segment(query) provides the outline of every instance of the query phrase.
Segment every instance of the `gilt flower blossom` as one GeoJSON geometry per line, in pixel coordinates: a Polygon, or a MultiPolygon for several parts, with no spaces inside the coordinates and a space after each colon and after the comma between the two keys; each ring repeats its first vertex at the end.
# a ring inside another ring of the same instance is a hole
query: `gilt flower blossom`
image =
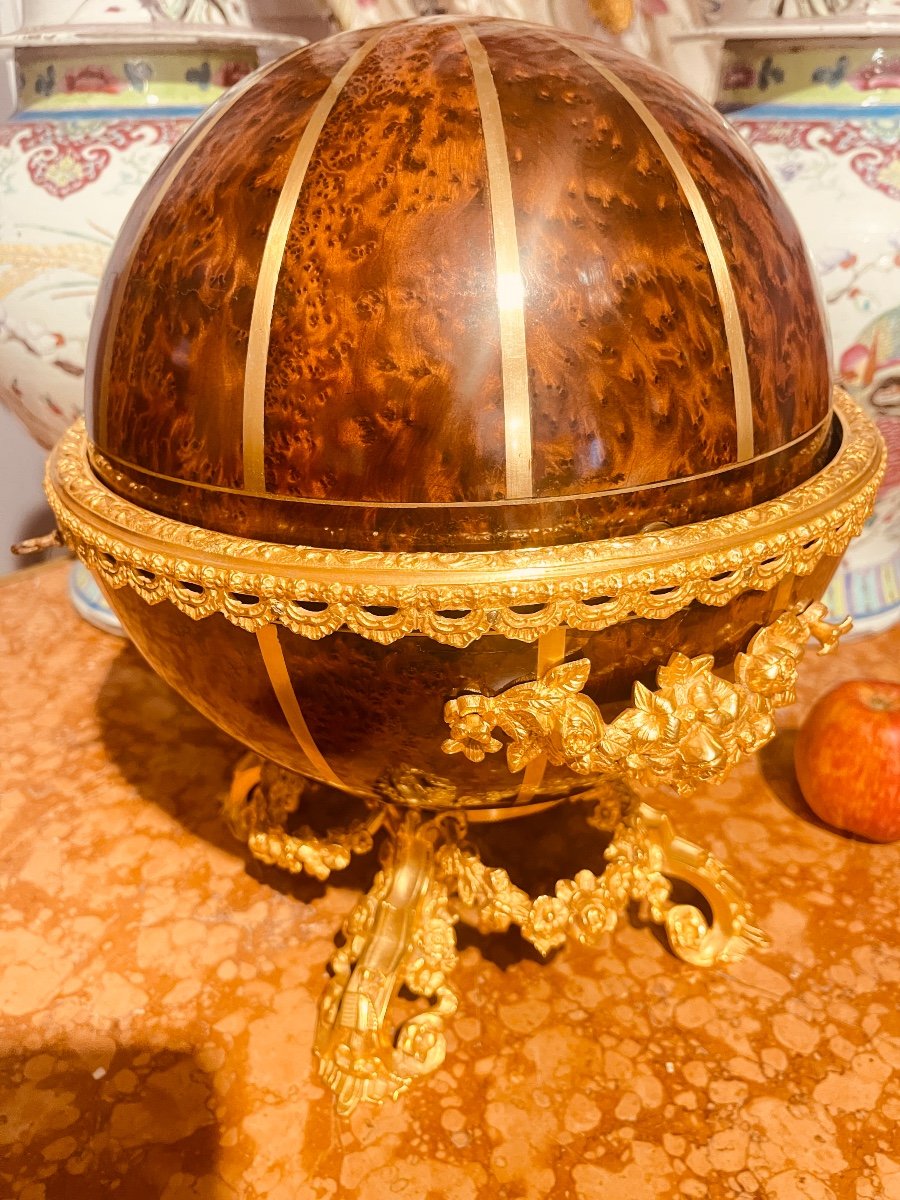
{"type": "Polygon", "coordinates": [[[569,914],[565,902],[557,897],[541,896],[533,904],[528,917],[522,927],[523,934],[542,955],[546,955],[549,951],[565,942],[569,914]]]}
{"type": "Polygon", "coordinates": [[[450,722],[451,737],[442,742],[442,750],[448,754],[463,753],[470,761],[481,762],[487,753],[494,753],[502,748],[502,743],[492,736],[493,725],[482,715],[475,712],[470,712],[450,722]]]}

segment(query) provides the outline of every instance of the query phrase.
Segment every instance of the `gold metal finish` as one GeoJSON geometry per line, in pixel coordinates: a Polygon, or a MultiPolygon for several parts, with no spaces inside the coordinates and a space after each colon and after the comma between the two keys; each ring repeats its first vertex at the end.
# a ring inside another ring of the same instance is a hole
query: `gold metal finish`
{"type": "MultiPolygon", "coordinates": [[[[846,627],[826,625],[823,604],[791,609],[760,630],[734,662],[733,679],[714,673],[712,656],[675,655],[658,672],[657,691],[635,684],[632,707],[608,723],[584,691],[592,668],[586,659],[564,662],[566,629],[598,630],[635,617],[664,618],[696,602],[719,606],[751,588],[770,592],[844,549],[869,514],[884,470],[885,448],[873,424],[840,392],[834,404],[841,445],[829,465],[806,483],[767,503],[714,520],[622,538],[559,547],[462,554],[339,551],[252,541],[173,521],[123,499],[97,481],[88,463],[83,425],[62,440],[48,466],[47,491],[64,540],[110,588],[130,587],[150,604],[166,600],[196,619],[220,612],[233,624],[257,634],[286,717],[302,742],[297,703],[280,650],[278,625],[312,639],[342,628],[385,644],[415,632],[460,648],[490,633],[539,643],[536,679],[493,696],[461,695],[444,707],[450,735],[443,748],[477,761],[504,748],[512,771],[526,771],[543,757],[584,777],[569,802],[594,801],[590,824],[614,831],[603,861],[557,882],[552,895],[529,896],[502,869],[482,863],[462,800],[447,781],[400,762],[379,785],[379,802],[343,830],[285,829],[303,790],[289,773],[243,767],[227,807],[231,825],[259,859],[322,878],[368,848],[380,823],[388,830],[376,883],[349,915],[319,1012],[314,1051],[341,1113],[397,1095],[444,1060],[444,1021],[459,1004],[449,979],[457,957],[454,928],[460,918],[498,932],[514,925],[543,954],[571,938],[596,946],[634,900],[665,929],[674,953],[695,966],[732,961],[763,940],[736,883],[708,853],[676,836],[662,812],[632,800],[628,784],[670,784],[681,792],[718,779],[774,736],[773,709],[793,701],[798,665],[810,636],[830,651],[846,627]],[[671,900],[671,879],[681,879],[701,892],[711,914],[671,900]],[[430,1004],[403,1019],[401,988],[430,1004]]],[[[499,796],[465,797],[482,821],[535,809],[515,806],[511,788],[499,796]]]]}
{"type": "Polygon", "coordinates": [[[378,777],[375,785],[379,798],[385,802],[403,808],[413,808],[427,812],[479,807],[490,808],[509,805],[514,802],[516,787],[514,779],[503,789],[476,788],[472,792],[461,789],[449,779],[421,769],[402,760],[378,777]]]}
{"type": "Polygon", "coordinates": [[[265,492],[264,427],[266,374],[274,300],[291,223],[311,159],[325,124],[341,92],[355,71],[383,36],[383,29],[364,43],[340,68],[316,105],[294,152],[267,234],[260,267],[249,329],[244,385],[243,426],[243,457],[244,483],[249,490],[265,492]]]}
{"type": "Polygon", "coordinates": [[[456,1010],[459,999],[445,981],[457,962],[454,931],[456,917],[450,912],[446,887],[435,871],[433,844],[438,829],[434,824],[422,826],[413,812],[396,825],[394,838],[386,844],[383,867],[370,891],[354,908],[343,927],[344,944],[331,959],[333,976],[321,999],[314,1046],[323,1078],[335,1094],[338,1112],[346,1116],[361,1101],[377,1102],[399,1096],[415,1078],[435,1070],[443,1061],[446,1049],[442,1019],[456,1010]],[[396,1031],[388,1025],[389,1010],[402,984],[415,995],[428,998],[434,1007],[403,1022],[396,1031]]]}
{"type": "Polygon", "coordinates": [[[634,13],[634,5],[633,0],[590,0],[590,6],[597,18],[610,33],[617,35],[625,32],[633,19],[634,13]]]}
{"type": "Polygon", "coordinates": [[[26,556],[62,546],[63,542],[59,530],[54,528],[51,532],[14,543],[10,548],[12,554],[19,556],[26,556]]]}
{"type": "Polygon", "coordinates": [[[521,771],[541,756],[581,774],[623,777],[652,786],[664,781],[682,793],[723,779],[735,764],[764,746],[775,735],[774,708],[794,703],[798,666],[811,636],[821,643],[820,653],[829,653],[851,625],[848,617],[839,626],[825,623],[826,605],[816,603],[783,614],[756,634],[735,661],[733,683],[715,674],[710,654],[692,659],[678,652],[657,673],[658,689],[655,693],[637,681],[633,689],[633,705],[607,725],[594,701],[581,693],[590,676],[591,664],[586,658],[562,664],[534,682],[516,685],[494,697],[472,694],[448,701],[443,712],[451,735],[441,746],[447,754],[461,753],[475,763],[504,748],[494,733],[498,729],[507,735],[506,757],[510,771],[521,771]]]}
{"type": "MultiPolygon", "coordinates": [[[[633,902],[640,903],[648,919],[664,927],[674,954],[697,967],[732,962],[765,942],[735,881],[710,854],[675,834],[667,817],[620,786],[598,801],[588,823],[613,832],[599,873],[586,869],[556,883],[553,895],[531,896],[513,883],[504,869],[486,866],[467,835],[468,823],[463,813],[429,819],[385,805],[385,822],[391,834],[383,846],[382,867],[370,892],[354,907],[343,927],[343,943],[330,962],[333,975],[321,999],[314,1045],[322,1077],[335,1094],[337,1112],[348,1116],[360,1102],[380,1103],[403,1093],[414,1080],[439,1068],[447,1051],[443,1024],[460,1003],[449,981],[457,960],[455,926],[462,919],[484,932],[502,932],[514,925],[543,956],[572,938],[585,946],[598,946],[633,902]],[[695,905],[671,903],[672,879],[687,882],[708,902],[712,921],[695,905]],[[431,1002],[427,1009],[401,1021],[395,1014],[401,987],[431,1002]]],[[[270,854],[271,822],[285,810],[277,796],[267,809],[251,779],[251,828],[264,810],[265,836],[250,840],[251,850],[266,862],[278,861],[270,854]]],[[[237,833],[245,836],[248,783],[246,767],[238,774],[228,814],[237,833]]],[[[291,870],[306,869],[320,878],[318,842],[311,839],[308,857],[295,856],[291,870]]]]}
{"type": "Polygon", "coordinates": [[[274,865],[293,874],[307,873],[323,881],[333,872],[346,869],[353,854],[364,854],[372,849],[374,835],[383,823],[386,810],[382,807],[372,809],[367,816],[354,821],[345,829],[333,829],[320,836],[306,825],[288,834],[285,825],[298,808],[304,791],[303,778],[248,753],[235,771],[229,796],[224,807],[225,818],[235,836],[246,843],[254,857],[268,865],[274,865]]]}
{"type": "Polygon", "coordinates": [[[313,739],[299,704],[287,668],[276,625],[267,625],[257,631],[256,635],[268,677],[290,730],[311,765],[311,774],[338,788],[344,788],[343,784],[324,757],[313,739]]]}
{"type": "Polygon", "coordinates": [[[464,810],[467,821],[471,824],[494,824],[544,812],[565,803],[568,797],[562,797],[558,799],[527,804],[517,803],[513,805],[491,808],[468,808],[464,810]]]}
{"type": "Polygon", "coordinates": [[[704,199],[697,184],[673,142],[649,108],[619,76],[576,43],[557,38],[559,43],[597,71],[623,98],[643,122],[659,147],[686,198],[699,231],[710,266],[722,314],[733,380],[736,427],[736,453],[738,463],[754,457],[754,443],[752,394],[746,348],[735,292],[719,236],[704,199]]]}
{"type": "MultiPolygon", "coordinates": [[[[516,685],[496,696],[470,695],[449,701],[444,710],[451,734],[443,749],[479,761],[504,747],[494,730],[508,735],[507,757],[511,771],[521,770],[541,757],[596,778],[578,799],[595,803],[588,823],[613,833],[599,873],[588,866],[556,884],[552,895],[529,896],[502,868],[486,866],[467,834],[469,823],[465,809],[447,810],[430,819],[425,809],[430,791],[436,808],[443,803],[442,781],[407,770],[383,804],[345,830],[318,837],[306,828],[288,835],[280,824],[296,810],[301,789],[297,777],[271,766],[268,787],[252,766],[238,772],[227,812],[233,829],[260,859],[323,878],[348,862],[352,852],[368,849],[381,819],[391,832],[372,891],[358,902],[344,925],[344,942],[332,959],[333,977],[321,1000],[315,1043],[321,1075],[335,1094],[338,1112],[347,1115],[362,1101],[378,1103],[401,1094],[417,1078],[436,1069],[445,1057],[444,1021],[459,1005],[449,978],[457,959],[454,926],[462,918],[485,932],[503,932],[513,925],[544,956],[571,938],[590,947],[600,943],[633,901],[640,904],[649,920],[663,926],[674,954],[696,967],[731,962],[765,942],[735,881],[712,855],[675,834],[666,815],[648,804],[635,804],[630,784],[667,783],[681,792],[722,779],[734,764],[759,749],[774,735],[773,709],[793,702],[798,666],[810,637],[820,642],[820,654],[832,651],[850,623],[827,624],[825,605],[815,603],[786,612],[758,632],[735,662],[733,682],[713,673],[713,657],[676,654],[659,671],[656,693],[636,682],[633,706],[607,725],[595,703],[581,693],[590,673],[589,661],[561,662],[530,683],[516,685]],[[430,1001],[429,1008],[402,1021],[394,1015],[401,987],[430,1001]],[[712,920],[697,905],[671,902],[672,879],[687,883],[705,898],[712,920]],[[408,795],[414,807],[398,808],[408,795]]],[[[510,806],[497,816],[530,810],[510,806]]],[[[545,654],[562,652],[563,646],[545,646],[545,654]]]]}
{"type": "Polygon", "coordinates": [[[504,932],[512,923],[520,927],[523,937],[545,956],[571,937],[583,945],[595,946],[615,927],[631,901],[645,903],[650,920],[665,927],[674,954],[698,967],[739,960],[755,945],[765,945],[766,938],[756,926],[737,884],[711,854],[675,834],[667,815],[646,804],[639,804],[616,828],[604,855],[607,867],[598,875],[587,869],[579,871],[574,879],[557,881],[553,896],[532,897],[513,884],[502,868],[487,868],[472,847],[450,841],[437,855],[441,872],[455,881],[456,895],[465,915],[483,932],[504,932]],[[711,925],[694,905],[672,905],[670,897],[672,879],[681,879],[699,891],[711,906],[711,925]]]}
{"type": "Polygon", "coordinates": [[[121,498],[97,480],[87,462],[85,430],[80,422],[61,440],[48,465],[47,494],[64,540],[110,589],[129,586],[150,604],[168,600],[195,620],[218,612],[239,627],[253,632],[274,623],[314,640],[343,627],[385,645],[414,632],[460,648],[491,632],[529,642],[557,628],[600,630],[632,617],[665,618],[695,602],[719,606],[748,589],[767,591],[792,574],[808,574],[824,556],[839,556],[870,513],[885,464],[884,444],[873,423],[840,391],[834,403],[843,441],[832,462],[810,480],[770,502],[704,522],[622,538],[544,548],[450,554],[325,550],[244,539],[165,518],[121,498]]]}
{"type": "Polygon", "coordinates": [[[488,56],[478,37],[468,25],[458,21],[456,27],[462,39],[470,64],[480,112],[484,140],[495,259],[504,415],[507,498],[530,497],[533,493],[531,412],[524,310],[524,282],[521,272],[508,151],[501,108],[488,56]]]}
{"type": "MultiPolygon", "coordinates": [[[[549,670],[563,662],[566,652],[566,629],[559,629],[540,636],[538,643],[537,670],[537,678],[542,679],[549,670]]],[[[542,783],[548,761],[546,755],[540,755],[532,760],[526,767],[516,802],[519,806],[529,804],[542,783]]]]}

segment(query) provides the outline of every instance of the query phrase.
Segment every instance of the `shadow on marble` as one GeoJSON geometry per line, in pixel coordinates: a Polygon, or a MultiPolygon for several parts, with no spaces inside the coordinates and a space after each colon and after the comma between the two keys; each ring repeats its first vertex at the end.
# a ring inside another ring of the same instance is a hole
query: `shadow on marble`
{"type": "Polygon", "coordinates": [[[233,769],[244,749],[193,709],[148,666],[130,642],[113,658],[96,696],[96,714],[103,748],[113,766],[140,797],[176,819],[189,832],[226,851],[239,856],[242,848],[228,831],[220,815],[221,798],[227,791],[233,769]]]}
{"type": "Polygon", "coordinates": [[[54,1043],[29,1051],[0,1044],[0,1193],[44,1200],[96,1200],[111,1193],[131,1200],[149,1200],[195,1194],[181,1185],[216,1172],[220,1130],[213,1110],[215,1101],[212,1078],[192,1052],[142,1044],[115,1045],[111,1038],[99,1036],[94,1041],[54,1043]]]}
{"type": "Polygon", "coordinates": [[[763,780],[778,801],[790,812],[801,820],[817,828],[828,829],[826,825],[818,819],[806,803],[799,788],[794,767],[794,751],[798,731],[793,728],[779,730],[777,736],[760,751],[757,759],[763,780]]]}
{"type": "MultiPolygon", "coordinates": [[[[132,645],[125,645],[113,659],[97,694],[96,709],[100,734],[108,759],[143,801],[173,817],[190,837],[198,837],[244,862],[247,875],[278,893],[309,904],[323,897],[330,886],[359,895],[370,888],[377,870],[377,851],[353,859],[349,867],[324,883],[261,864],[232,836],[221,815],[221,805],[243,748],[193,709],[146,664],[132,645]]],[[[533,895],[553,894],[557,879],[572,878],[583,867],[600,873],[610,836],[588,825],[589,805],[563,805],[524,821],[506,821],[493,826],[471,827],[469,835],[487,864],[505,867],[514,883],[533,895]]],[[[484,934],[460,924],[457,931],[460,948],[475,947],[483,959],[504,970],[522,962],[544,962],[538,952],[513,928],[505,934],[484,934]]],[[[297,817],[321,832],[356,815],[355,802],[321,785],[309,784],[308,800],[297,817]]],[[[665,934],[632,907],[625,918],[632,928],[643,930],[667,947],[665,934]]],[[[698,903],[698,894],[679,889],[677,899],[698,903]]]]}
{"type": "Polygon", "coordinates": [[[868,839],[846,831],[839,830],[820,819],[809,806],[803,796],[798,783],[794,766],[794,754],[798,729],[781,729],[776,738],[763,748],[758,755],[759,771],[770,791],[782,806],[807,825],[830,834],[834,838],[869,845],[877,845],[868,839]]]}
{"type": "MultiPolygon", "coordinates": [[[[230,832],[222,816],[222,804],[230,786],[232,773],[246,749],[197,712],[152,670],[130,643],[114,657],[97,695],[96,710],[101,739],[109,760],[142,799],[176,819],[186,832],[244,861],[247,874],[262,884],[308,904],[324,895],[327,885],[307,876],[292,876],[282,870],[259,863],[230,832]]],[[[377,869],[374,854],[355,858],[347,869],[332,880],[338,887],[352,891],[367,890],[377,869]]],[[[313,797],[318,802],[304,808],[297,818],[323,833],[330,823],[340,823],[345,813],[325,811],[320,796],[313,797]]],[[[334,800],[336,793],[313,784],[310,792],[323,792],[334,800]]],[[[347,808],[343,797],[337,796],[339,809],[347,808]]]]}
{"type": "MultiPolygon", "coordinates": [[[[579,870],[586,868],[598,874],[605,868],[604,852],[612,837],[585,823],[591,809],[588,805],[571,804],[562,806],[520,822],[503,822],[495,826],[469,830],[485,864],[504,866],[514,883],[532,896],[553,895],[557,880],[574,877],[579,870]]],[[[503,934],[484,934],[461,924],[456,931],[460,948],[475,946],[483,959],[504,971],[524,961],[541,963],[565,951],[553,951],[545,960],[514,928],[503,934]]],[[[669,947],[665,931],[643,915],[639,905],[631,904],[621,922],[655,939],[668,951],[669,947]]],[[[705,899],[689,885],[674,881],[672,892],[673,902],[697,905],[709,921],[712,914],[705,899]]],[[[658,802],[664,806],[669,798],[661,795],[658,802]]]]}

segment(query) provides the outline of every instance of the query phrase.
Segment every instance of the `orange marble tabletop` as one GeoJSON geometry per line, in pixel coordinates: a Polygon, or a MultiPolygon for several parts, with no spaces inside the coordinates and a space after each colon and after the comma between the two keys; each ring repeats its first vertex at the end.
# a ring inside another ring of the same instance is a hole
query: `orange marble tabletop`
{"type": "MultiPolygon", "coordinates": [[[[724,785],[666,805],[679,831],[717,853],[743,883],[772,946],[733,966],[704,971],[676,961],[650,927],[624,922],[599,952],[567,947],[543,964],[516,933],[488,938],[460,928],[459,1013],[450,1023],[445,1067],[397,1103],[339,1120],[315,1073],[311,1050],[316,1004],[341,918],[375,871],[372,855],[326,885],[291,878],[252,862],[218,816],[240,748],[181,701],[124,642],[88,628],[67,605],[65,565],[25,572],[0,589],[2,777],[0,828],[0,1197],[18,1200],[226,1200],[388,1200],[544,1200],[653,1200],[660,1197],[727,1197],[731,1200],[899,1200],[900,1191],[900,846],[870,844],[839,835],[816,821],[799,796],[791,765],[794,730],[811,700],[841,679],[864,675],[900,679],[900,631],[844,644],[837,655],[803,662],[800,703],[783,713],[777,741],[724,785]]],[[[508,864],[526,851],[554,865],[576,844],[590,858],[582,826],[567,839],[567,817],[550,814],[508,826],[508,864]]]]}

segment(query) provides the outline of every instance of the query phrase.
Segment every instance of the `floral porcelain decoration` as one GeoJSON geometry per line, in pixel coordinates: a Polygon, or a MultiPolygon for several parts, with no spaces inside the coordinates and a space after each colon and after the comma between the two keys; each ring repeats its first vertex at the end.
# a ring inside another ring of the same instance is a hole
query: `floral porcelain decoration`
{"type": "MultiPolygon", "coordinates": [[[[725,43],[718,105],[764,161],[800,224],[818,274],[830,321],[835,369],[842,382],[877,423],[889,449],[888,474],[864,535],[850,549],[826,597],[832,612],[852,614],[857,632],[871,632],[888,626],[900,617],[900,218],[900,21],[894,20],[894,37],[793,38],[784,42],[734,39],[725,43]]],[[[900,14],[900,4],[835,4],[836,17],[900,14]]],[[[784,16],[810,17],[822,3],[796,6],[784,16]]],[[[750,5],[753,15],[761,15],[766,5],[750,5]]]]}
{"type": "Polygon", "coordinates": [[[48,447],[82,411],[85,350],[95,293],[116,233],[142,183],[204,108],[257,64],[254,50],[125,49],[118,52],[61,47],[18,51],[19,104],[11,120],[0,127],[0,185],[6,196],[0,215],[0,399],[20,417],[38,442],[48,447]]]}
{"type": "MultiPolygon", "coordinates": [[[[244,0],[92,0],[77,5],[68,0],[24,0],[25,26],[0,42],[15,53],[16,109],[0,130],[0,403],[19,416],[36,440],[48,448],[82,411],[87,337],[99,281],[119,228],[142,186],[181,135],[210,104],[257,66],[262,48],[271,56],[299,41],[251,29],[244,0]]],[[[72,591],[79,612],[105,629],[118,624],[83,571],[73,575],[72,591]]]]}

